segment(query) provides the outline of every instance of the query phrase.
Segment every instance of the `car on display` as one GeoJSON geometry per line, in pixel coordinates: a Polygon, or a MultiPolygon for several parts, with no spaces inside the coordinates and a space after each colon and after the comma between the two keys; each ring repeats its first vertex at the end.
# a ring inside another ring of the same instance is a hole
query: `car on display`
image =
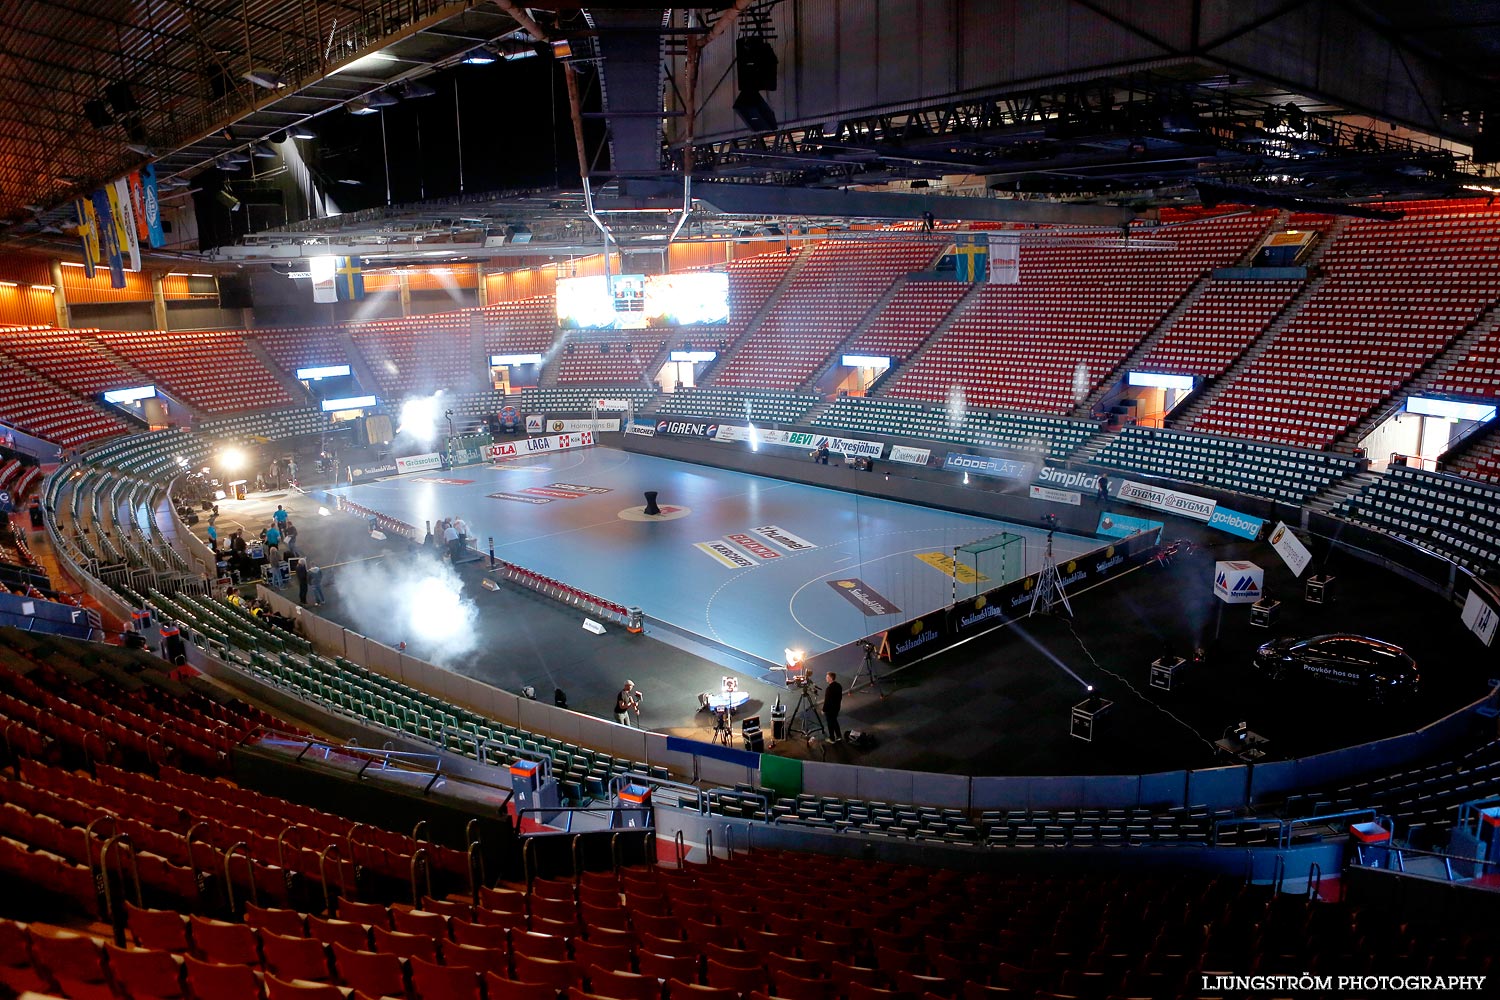
{"type": "Polygon", "coordinates": [[[1253,660],[1258,672],[1274,680],[1303,679],[1329,685],[1338,685],[1362,692],[1369,701],[1382,703],[1416,695],[1420,685],[1420,674],[1412,657],[1395,644],[1357,634],[1335,633],[1306,638],[1282,638],[1260,645],[1253,660]]]}

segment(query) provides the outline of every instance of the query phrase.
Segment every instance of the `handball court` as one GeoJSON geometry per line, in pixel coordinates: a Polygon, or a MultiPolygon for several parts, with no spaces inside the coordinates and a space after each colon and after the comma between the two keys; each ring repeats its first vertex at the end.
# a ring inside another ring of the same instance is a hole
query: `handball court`
{"type": "MultiPolygon", "coordinates": [[[[652,619],[711,646],[739,654],[766,679],[790,648],[814,656],[953,603],[955,549],[1006,532],[1023,537],[1009,552],[1011,558],[958,555],[960,597],[1039,570],[1045,551],[1045,532],[1014,524],[599,447],[402,477],[330,491],[419,527],[443,517],[462,516],[483,552],[493,538],[494,556],[622,605],[639,607],[652,619]],[[658,492],[661,516],[643,514],[643,492],[658,492]]],[[[1095,539],[1057,533],[1053,548],[1059,561],[1105,544],[1095,539]]]]}
{"type": "MultiPolygon", "coordinates": [[[[1347,556],[1333,555],[1325,565],[1338,576],[1339,596],[1332,605],[1310,606],[1296,598],[1300,586],[1264,543],[1246,542],[1180,523],[1173,528],[1198,542],[1195,551],[1166,565],[1152,564],[1073,597],[1074,619],[1040,616],[998,630],[893,674],[880,663],[881,694],[863,684],[845,697],[842,726],[872,733],[877,743],[870,751],[798,738],[782,741],[772,751],[782,755],[957,774],[1130,774],[1228,763],[1211,744],[1241,719],[1268,739],[1273,760],[1319,752],[1410,731],[1483,696],[1492,660],[1476,638],[1456,626],[1458,609],[1415,585],[1347,556]],[[1255,646],[1272,637],[1341,630],[1374,635],[1404,644],[1423,668],[1423,693],[1413,705],[1374,707],[1325,689],[1270,685],[1248,668],[1255,646]],[[1266,568],[1268,585],[1288,599],[1281,625],[1273,631],[1249,626],[1247,607],[1219,609],[1210,592],[1214,559],[1251,559],[1266,568]],[[1179,689],[1161,691],[1148,686],[1149,664],[1165,647],[1187,652],[1199,644],[1209,650],[1207,667],[1179,689]],[[1115,705],[1101,721],[1093,744],[1069,736],[1069,709],[1085,697],[1081,683],[1094,683],[1115,705]]],[[[777,697],[791,707],[798,697],[764,662],[734,664],[720,649],[657,641],[667,630],[651,625],[642,637],[610,624],[603,636],[582,631],[580,610],[509,582],[484,590],[486,560],[459,566],[464,598],[477,608],[474,649],[445,659],[422,632],[391,613],[411,595],[369,588],[366,567],[426,565],[403,540],[374,541],[362,519],[347,515],[317,516],[325,496],[309,483],[310,493],[256,494],[244,502],[226,502],[220,524],[262,525],[279,502],[304,526],[300,546],[324,568],[328,604],[307,610],[393,645],[404,640],[413,655],[509,691],[531,686],[543,700],[560,687],[574,710],[608,719],[622,679],[631,677],[646,694],[639,721],[647,729],[708,741],[714,735],[712,714],[699,711],[697,696],[731,674],[752,697],[738,716],[766,715],[777,697]]],[[[663,504],[714,508],[703,500],[755,490],[733,504],[778,519],[760,518],[823,545],[811,522],[765,503],[819,500],[823,519],[856,506],[851,496],[687,465],[677,469],[683,496],[669,495],[659,475],[651,477],[663,504]]],[[[654,572],[666,578],[643,581],[648,591],[680,569],[718,585],[735,576],[693,546],[713,535],[701,521],[653,546],[646,569],[613,566],[609,573],[654,572]]],[[[433,476],[474,482],[431,494],[434,513],[471,512],[449,498],[498,492],[501,486],[481,487],[481,475],[512,485],[537,480],[589,485],[570,458],[571,473],[535,458],[524,473],[469,467],[433,476]]],[[[365,505],[401,516],[388,502],[404,497],[414,505],[406,519],[421,517],[416,504],[428,485],[408,476],[354,488],[365,505]]],[[[602,477],[611,469],[650,470],[659,460],[597,448],[583,467],[602,477]]],[[[608,558],[598,541],[575,546],[577,566],[557,556],[558,577],[583,587],[574,570],[599,572],[592,562],[608,558]]],[[[619,511],[640,502],[629,495],[600,505],[598,515],[578,519],[610,537],[619,511]]],[[[809,559],[795,586],[847,565],[840,550],[809,559]]],[[[521,521],[512,540],[544,555],[549,545],[539,521],[521,521]]],[[[787,623],[788,593],[766,594],[746,614],[777,606],[787,623]]],[[[963,517],[955,534],[993,531],[1001,523],[963,517]]],[[[685,606],[710,611],[707,593],[692,601],[692,584],[678,584],[685,606]]],[[[847,656],[837,667],[847,692],[859,660],[847,656]]],[[[898,543],[863,558],[868,563],[915,546],[898,543]]],[[[929,531],[954,515],[922,510],[929,531]]],[[[474,523],[476,535],[507,521],[507,514],[474,523]]],[[[861,498],[857,513],[874,518],[877,508],[861,498]]],[[[642,485],[635,473],[612,480],[642,485]]],[[[685,518],[648,527],[683,526],[685,518]]]]}

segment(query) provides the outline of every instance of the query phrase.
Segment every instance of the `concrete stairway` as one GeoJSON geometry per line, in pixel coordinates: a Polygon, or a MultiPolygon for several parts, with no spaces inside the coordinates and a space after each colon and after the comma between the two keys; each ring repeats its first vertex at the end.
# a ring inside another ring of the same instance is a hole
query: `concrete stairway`
{"type": "Polygon", "coordinates": [[[885,388],[893,384],[906,371],[918,362],[946,333],[972,302],[979,297],[986,284],[982,282],[976,282],[954,305],[948,313],[934,328],[918,349],[900,365],[890,370],[879,380],[880,386],[872,394],[878,396],[885,396],[885,388]]]}
{"type": "Polygon", "coordinates": [[[856,340],[864,333],[890,302],[909,281],[911,276],[905,275],[895,281],[887,290],[870,308],[854,328],[830,353],[827,361],[799,386],[796,391],[803,392],[815,391],[818,382],[837,366],[841,357],[856,340]]]}
{"type": "Polygon", "coordinates": [[[699,385],[712,386],[715,372],[740,353],[793,282],[806,266],[810,258],[814,244],[808,244],[798,249],[795,259],[759,309],[751,318],[744,329],[728,351],[722,354],[699,380],[699,385]]]}
{"type": "Polygon", "coordinates": [[[337,330],[337,336],[340,344],[349,360],[352,371],[360,385],[369,393],[383,394],[380,383],[376,378],[373,370],[355,342],[347,327],[340,326],[337,330]]]}
{"type": "Polygon", "coordinates": [[[1308,499],[1303,506],[1324,513],[1328,513],[1334,510],[1346,499],[1361,492],[1365,487],[1381,478],[1379,473],[1364,471],[1336,481],[1308,499]]]}
{"type": "Polygon", "coordinates": [[[294,373],[289,373],[280,368],[257,340],[249,336],[242,338],[247,349],[276,380],[293,399],[305,405],[310,401],[309,394],[303,384],[294,377],[294,373]]]}

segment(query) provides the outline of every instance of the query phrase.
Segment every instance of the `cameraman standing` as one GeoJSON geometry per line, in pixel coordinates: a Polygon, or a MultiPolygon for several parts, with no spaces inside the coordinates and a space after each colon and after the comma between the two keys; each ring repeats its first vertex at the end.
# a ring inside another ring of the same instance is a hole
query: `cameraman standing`
{"type": "Polygon", "coordinates": [[[822,709],[830,742],[837,743],[842,741],[842,733],[839,727],[838,718],[841,707],[843,689],[835,673],[830,671],[826,675],[827,684],[823,698],[822,709]]]}

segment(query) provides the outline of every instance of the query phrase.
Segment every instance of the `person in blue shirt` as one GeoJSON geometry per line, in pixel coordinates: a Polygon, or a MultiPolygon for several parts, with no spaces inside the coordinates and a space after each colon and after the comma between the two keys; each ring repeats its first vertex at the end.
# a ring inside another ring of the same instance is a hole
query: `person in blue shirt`
{"type": "Polygon", "coordinates": [[[283,582],[280,569],[281,559],[280,546],[282,538],[280,529],[274,524],[266,532],[265,540],[267,561],[272,568],[272,586],[278,589],[282,588],[283,582]]]}
{"type": "Polygon", "coordinates": [[[282,505],[278,505],[272,516],[275,521],[278,528],[285,529],[289,514],[282,505]]]}

